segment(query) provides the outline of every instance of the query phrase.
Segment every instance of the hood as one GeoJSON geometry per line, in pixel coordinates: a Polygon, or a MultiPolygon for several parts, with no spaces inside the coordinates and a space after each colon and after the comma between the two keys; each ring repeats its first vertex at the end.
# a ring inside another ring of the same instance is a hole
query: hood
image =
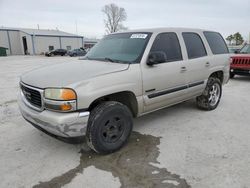
{"type": "Polygon", "coordinates": [[[110,73],[127,70],[130,64],[123,64],[107,62],[100,61],[86,60],[72,60],[66,63],[62,63],[55,65],[45,67],[33,70],[21,76],[21,81],[26,84],[32,86],[40,88],[55,87],[66,87],[71,84],[98,76],[110,73]]]}
{"type": "Polygon", "coordinates": [[[250,58],[250,54],[235,54],[231,56],[233,57],[232,58],[242,57],[249,58],[250,58]]]}

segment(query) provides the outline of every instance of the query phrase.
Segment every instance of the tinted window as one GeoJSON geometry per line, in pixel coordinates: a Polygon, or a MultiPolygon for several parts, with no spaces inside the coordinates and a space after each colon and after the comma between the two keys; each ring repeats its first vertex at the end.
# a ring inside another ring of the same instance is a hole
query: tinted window
{"type": "Polygon", "coordinates": [[[95,60],[106,61],[107,58],[111,59],[115,62],[122,63],[139,63],[144,52],[146,46],[151,36],[151,33],[119,33],[115,34],[112,34],[105,37],[92,48],[88,53],[87,58],[90,59],[95,60]]]}
{"type": "Polygon", "coordinates": [[[157,36],[152,46],[151,51],[152,52],[157,52],[161,51],[165,53],[167,58],[167,62],[174,61],[182,60],[182,55],[180,46],[177,35],[174,33],[162,33],[157,36]]]}
{"type": "Polygon", "coordinates": [[[228,49],[224,40],[220,34],[215,32],[204,32],[204,34],[207,40],[213,54],[224,54],[228,53],[228,49]]]}
{"type": "Polygon", "coordinates": [[[184,39],[189,59],[202,57],[207,55],[204,45],[199,35],[195,33],[184,33],[182,34],[184,39]]]}

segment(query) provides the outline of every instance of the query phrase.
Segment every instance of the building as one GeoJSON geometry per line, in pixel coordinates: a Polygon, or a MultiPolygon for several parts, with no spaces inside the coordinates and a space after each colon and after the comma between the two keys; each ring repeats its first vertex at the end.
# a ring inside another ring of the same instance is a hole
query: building
{"type": "Polygon", "coordinates": [[[76,35],[57,30],[32,29],[12,28],[0,27],[0,46],[3,47],[8,48],[7,53],[9,55],[37,55],[45,53],[45,52],[60,48],[69,50],[77,48],[84,47],[84,40],[83,36],[76,35]]]}
{"type": "Polygon", "coordinates": [[[94,39],[84,38],[84,48],[87,49],[92,48],[95,44],[99,42],[99,39],[94,39]]]}

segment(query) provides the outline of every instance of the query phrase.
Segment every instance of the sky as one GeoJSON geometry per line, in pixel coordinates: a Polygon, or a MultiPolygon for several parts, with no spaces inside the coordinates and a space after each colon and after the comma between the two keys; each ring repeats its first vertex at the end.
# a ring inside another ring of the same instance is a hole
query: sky
{"type": "Polygon", "coordinates": [[[101,10],[104,5],[114,3],[121,7],[125,8],[127,15],[127,19],[123,24],[130,29],[150,28],[161,27],[183,27],[207,29],[218,31],[225,37],[236,32],[240,32],[246,40],[248,40],[250,31],[250,0],[112,0],[75,0],[71,1],[67,0],[0,0],[0,26],[8,27],[37,28],[39,23],[40,29],[58,29],[63,31],[81,35],[90,38],[100,38],[105,35],[104,20],[104,15],[101,10]]]}

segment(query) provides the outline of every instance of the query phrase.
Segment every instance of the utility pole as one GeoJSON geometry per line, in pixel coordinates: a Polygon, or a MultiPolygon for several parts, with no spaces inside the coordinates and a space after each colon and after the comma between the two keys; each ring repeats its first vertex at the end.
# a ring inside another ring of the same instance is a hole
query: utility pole
{"type": "MultiPolygon", "coordinates": [[[[77,36],[78,34],[78,29],[77,24],[77,20],[75,20],[76,34],[77,36]]],[[[77,47],[79,48],[80,47],[79,44],[79,38],[77,38],[77,47]]]]}

